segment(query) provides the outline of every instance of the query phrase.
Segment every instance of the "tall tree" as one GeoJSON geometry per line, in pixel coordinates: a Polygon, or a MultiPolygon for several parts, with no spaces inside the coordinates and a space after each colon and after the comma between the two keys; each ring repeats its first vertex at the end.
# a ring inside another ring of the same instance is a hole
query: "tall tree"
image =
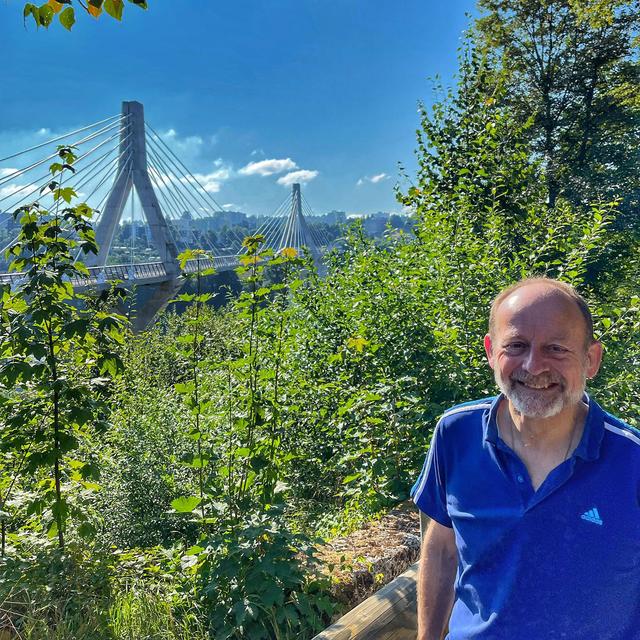
{"type": "Polygon", "coordinates": [[[575,203],[583,203],[601,198],[622,198],[621,212],[626,221],[636,220],[640,214],[640,174],[637,163],[640,152],[640,63],[638,59],[638,28],[640,24],[639,0],[478,0],[483,15],[476,21],[476,34],[479,45],[501,54],[510,89],[506,98],[522,122],[533,119],[529,132],[534,151],[542,161],[545,169],[550,207],[560,195],[575,203]]]}

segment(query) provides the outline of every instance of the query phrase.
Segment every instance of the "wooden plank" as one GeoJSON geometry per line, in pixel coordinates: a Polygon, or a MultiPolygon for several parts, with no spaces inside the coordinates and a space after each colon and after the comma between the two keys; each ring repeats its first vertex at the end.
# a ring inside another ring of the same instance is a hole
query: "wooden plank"
{"type": "Polygon", "coordinates": [[[415,638],[416,630],[415,618],[416,596],[416,583],[418,563],[414,563],[410,569],[398,577],[319,634],[312,640],[383,640],[406,640],[415,638]]]}

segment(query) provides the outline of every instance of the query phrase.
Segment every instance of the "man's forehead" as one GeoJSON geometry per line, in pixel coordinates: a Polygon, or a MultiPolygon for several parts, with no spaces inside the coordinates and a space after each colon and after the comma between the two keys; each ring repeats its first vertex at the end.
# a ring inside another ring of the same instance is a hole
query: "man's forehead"
{"type": "Polygon", "coordinates": [[[562,291],[544,284],[534,283],[515,290],[504,299],[495,311],[494,322],[494,329],[502,340],[511,339],[516,337],[527,338],[530,334],[542,331],[547,341],[565,341],[576,335],[576,328],[582,326],[582,317],[575,301],[568,296],[562,291]]]}
{"type": "Polygon", "coordinates": [[[561,342],[565,341],[575,334],[575,327],[573,323],[563,326],[555,324],[549,326],[541,319],[525,318],[524,321],[518,321],[517,317],[512,317],[499,324],[498,331],[499,335],[502,340],[522,339],[526,340],[539,329],[545,325],[545,340],[552,342],[558,341],[561,342]]]}
{"type": "Polygon", "coordinates": [[[496,311],[496,316],[521,316],[526,318],[528,314],[547,315],[567,314],[572,315],[580,313],[575,302],[565,293],[559,289],[545,284],[537,283],[521,287],[510,294],[503,300],[496,311]]]}

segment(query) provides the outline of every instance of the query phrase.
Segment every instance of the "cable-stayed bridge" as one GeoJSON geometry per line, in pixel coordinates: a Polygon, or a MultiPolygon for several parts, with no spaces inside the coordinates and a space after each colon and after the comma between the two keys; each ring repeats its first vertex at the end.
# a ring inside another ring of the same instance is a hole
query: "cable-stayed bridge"
{"type": "MultiPolygon", "coordinates": [[[[123,102],[121,113],[34,145],[0,159],[0,212],[6,212],[0,223],[1,255],[15,242],[19,229],[9,214],[21,206],[35,202],[40,208],[54,211],[57,205],[48,186],[53,180],[48,166],[57,160],[57,145],[75,146],[74,172],[66,171],[62,179],[56,177],[63,187],[72,187],[78,195],[78,202],[86,202],[96,213],[93,222],[100,250],[97,256],[82,256],[89,269],[89,277],[73,283],[77,287],[100,287],[115,279],[144,291],[137,318],[138,328],[146,325],[178,291],[183,282],[177,257],[184,249],[200,249],[206,253],[201,259],[188,261],[183,272],[214,267],[217,272],[235,269],[243,252],[242,239],[230,229],[224,236],[207,231],[207,224],[226,212],[157,132],[145,121],[143,105],[138,102],[123,102]],[[128,220],[128,236],[123,239],[123,229],[128,220]]],[[[312,211],[302,195],[299,184],[293,184],[291,193],[256,232],[265,236],[264,247],[277,252],[289,246],[300,252],[308,250],[317,263],[330,243],[329,237],[312,224],[312,211]]],[[[0,262],[0,281],[15,284],[21,281],[23,274],[7,272],[7,262],[0,262]]]]}

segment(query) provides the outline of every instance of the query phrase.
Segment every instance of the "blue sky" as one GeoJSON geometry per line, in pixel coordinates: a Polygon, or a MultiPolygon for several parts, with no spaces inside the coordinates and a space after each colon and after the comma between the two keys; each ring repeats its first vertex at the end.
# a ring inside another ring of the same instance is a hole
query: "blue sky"
{"type": "Polygon", "coordinates": [[[81,14],[71,34],[54,24],[48,31],[22,24],[22,0],[0,2],[0,39],[4,53],[0,107],[0,158],[51,136],[119,113],[121,100],[139,100],[145,104],[146,119],[222,205],[256,214],[269,214],[284,200],[290,181],[301,179],[305,198],[317,214],[336,208],[352,214],[399,210],[392,190],[398,179],[398,161],[413,170],[418,99],[430,102],[434,94],[428,78],[438,75],[449,84],[457,67],[456,55],[474,3],[469,0],[289,0],[220,2],[212,0],[150,0],[146,13],[127,3],[122,24],[106,16],[97,21],[81,14]]]}

